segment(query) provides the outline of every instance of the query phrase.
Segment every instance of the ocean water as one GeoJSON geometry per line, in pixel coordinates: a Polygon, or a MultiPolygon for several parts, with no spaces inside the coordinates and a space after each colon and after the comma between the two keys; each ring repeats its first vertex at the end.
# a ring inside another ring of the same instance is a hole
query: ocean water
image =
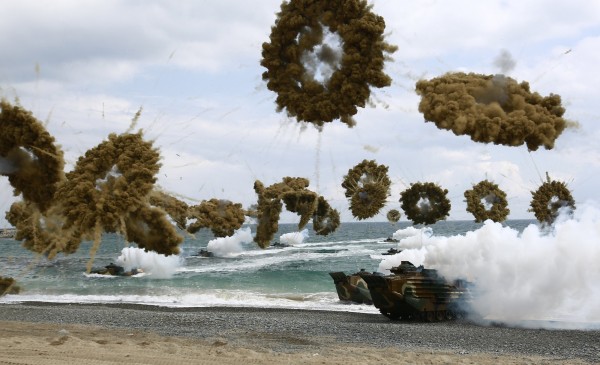
{"type": "MultiPolygon", "coordinates": [[[[398,243],[385,242],[387,238],[404,231],[416,241],[423,232],[412,230],[410,222],[389,223],[355,222],[341,224],[338,230],[329,236],[317,236],[309,225],[305,231],[298,232],[295,224],[281,224],[274,241],[288,242],[290,246],[261,249],[253,242],[217,242],[209,231],[204,230],[193,236],[187,235],[181,246],[181,255],[167,257],[150,253],[145,253],[134,245],[126,245],[123,237],[113,234],[103,234],[101,246],[93,262],[93,268],[101,268],[111,263],[123,263],[130,267],[141,267],[145,272],[131,277],[115,277],[85,273],[91,242],[84,242],[75,254],[58,256],[52,261],[23,249],[20,242],[9,239],[0,239],[0,276],[14,277],[21,288],[21,294],[0,297],[0,303],[35,301],[71,303],[130,303],[177,307],[233,306],[308,309],[378,313],[373,306],[339,302],[332,279],[328,273],[334,271],[355,272],[361,269],[376,271],[387,256],[383,255],[390,247],[398,248],[398,243]],[[218,254],[214,257],[197,256],[199,251],[209,248],[218,254]]],[[[430,226],[431,234],[438,237],[460,236],[481,228],[482,224],[466,221],[442,221],[430,226]]],[[[519,233],[536,222],[528,220],[513,220],[502,224],[519,233]]],[[[254,225],[244,227],[246,236],[254,233],[254,225]]]]}

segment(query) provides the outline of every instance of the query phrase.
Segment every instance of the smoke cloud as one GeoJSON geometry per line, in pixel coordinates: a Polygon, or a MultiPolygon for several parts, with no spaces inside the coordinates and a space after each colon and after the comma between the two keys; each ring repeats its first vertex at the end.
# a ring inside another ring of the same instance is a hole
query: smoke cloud
{"type": "Polygon", "coordinates": [[[528,82],[519,83],[512,78],[501,75],[483,75],[471,73],[449,73],[443,76],[429,80],[417,81],[416,90],[421,97],[419,109],[427,121],[433,122],[438,128],[452,131],[456,135],[468,135],[474,142],[491,143],[512,146],[519,146],[525,144],[530,151],[535,151],[542,145],[547,149],[552,149],[556,140],[567,126],[567,122],[562,117],[565,111],[561,104],[561,97],[555,94],[545,97],[530,91],[528,82]]]}
{"type": "Polygon", "coordinates": [[[275,23],[271,30],[270,41],[263,43],[261,65],[267,69],[262,76],[267,83],[268,89],[277,93],[276,103],[278,111],[285,110],[289,116],[294,117],[299,121],[311,123],[319,128],[326,123],[337,119],[351,127],[356,124],[353,118],[359,106],[364,108],[370,96],[371,87],[381,88],[391,85],[391,79],[384,71],[384,60],[397,49],[384,41],[385,22],[383,18],[371,12],[371,8],[365,0],[331,1],[294,0],[283,2],[275,23]],[[342,56],[326,43],[322,44],[326,31],[340,38],[343,52],[342,56]],[[320,69],[323,74],[323,83],[314,78],[320,69]]]}
{"type": "Polygon", "coordinates": [[[227,200],[217,199],[211,199],[207,201],[202,201],[199,205],[193,206],[188,209],[188,218],[197,220],[190,224],[187,229],[189,233],[194,233],[203,228],[210,228],[215,237],[225,237],[233,235],[235,230],[240,229],[245,220],[245,212],[242,208],[241,204],[232,202],[227,200]]]}
{"type": "Polygon", "coordinates": [[[381,261],[379,271],[385,271],[404,260],[436,270],[448,280],[464,278],[476,284],[473,306],[480,315],[487,319],[518,325],[533,320],[540,326],[549,324],[541,321],[557,321],[551,326],[580,327],[585,328],[587,324],[600,322],[600,269],[598,265],[600,258],[600,210],[596,205],[587,204],[578,210],[573,218],[559,219],[549,231],[542,230],[536,225],[530,225],[522,233],[489,220],[478,230],[461,235],[446,237],[418,234],[402,239],[398,245],[404,251],[381,261]]]}
{"type": "Polygon", "coordinates": [[[507,50],[503,49],[494,61],[494,65],[498,68],[501,74],[507,74],[514,69],[516,65],[516,61],[513,59],[511,54],[507,50]]]}
{"type": "Polygon", "coordinates": [[[312,217],[315,231],[318,235],[327,235],[339,227],[339,213],[328,204],[324,198],[307,189],[309,183],[308,179],[297,177],[284,177],[281,183],[275,183],[266,188],[261,181],[255,180],[254,189],[258,196],[258,202],[256,209],[258,222],[256,235],[254,241],[262,248],[268,247],[278,229],[279,218],[284,204],[287,210],[298,214],[301,218],[297,229],[302,229],[312,217]]]}
{"type": "Polygon", "coordinates": [[[250,228],[244,228],[236,231],[232,236],[224,237],[219,237],[209,241],[207,245],[207,250],[217,257],[231,257],[244,251],[243,244],[251,243],[254,240],[250,228]]]}
{"type": "Polygon", "coordinates": [[[349,170],[341,185],[345,190],[345,196],[349,199],[350,207],[353,216],[360,220],[370,218],[376,215],[385,205],[390,189],[391,181],[388,176],[388,167],[384,165],[379,165],[375,160],[364,160],[349,170]]]}
{"type": "Polygon", "coordinates": [[[126,247],[122,249],[121,254],[117,259],[117,263],[124,268],[125,271],[130,271],[133,269],[142,269],[144,273],[151,275],[152,278],[163,279],[171,278],[182,265],[183,261],[178,255],[173,255],[167,256],[153,252],[147,252],[142,249],[131,247],[126,247]]]}
{"type": "Polygon", "coordinates": [[[58,185],[64,178],[64,165],[63,152],[55,144],[54,138],[47,132],[42,124],[28,111],[18,106],[13,106],[5,100],[0,100],[0,159],[2,166],[0,166],[0,174],[7,176],[16,196],[22,194],[24,199],[35,204],[43,212],[49,208],[58,185]]]}
{"type": "Polygon", "coordinates": [[[304,240],[308,238],[309,234],[307,229],[305,229],[299,232],[293,232],[282,234],[280,237],[280,243],[293,246],[294,245],[300,244],[304,242],[304,240]]]}

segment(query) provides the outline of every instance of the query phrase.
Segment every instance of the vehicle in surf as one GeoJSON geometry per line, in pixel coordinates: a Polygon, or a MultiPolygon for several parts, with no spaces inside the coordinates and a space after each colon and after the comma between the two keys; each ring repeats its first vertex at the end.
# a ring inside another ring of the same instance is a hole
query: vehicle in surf
{"type": "Polygon", "coordinates": [[[367,284],[374,306],[378,308],[382,314],[391,319],[416,320],[429,322],[451,320],[465,316],[471,299],[471,294],[468,288],[469,283],[463,280],[446,281],[443,277],[439,276],[436,270],[426,269],[422,266],[416,267],[409,261],[402,261],[400,265],[391,269],[391,275],[374,274],[365,272],[359,275],[367,284]]]}

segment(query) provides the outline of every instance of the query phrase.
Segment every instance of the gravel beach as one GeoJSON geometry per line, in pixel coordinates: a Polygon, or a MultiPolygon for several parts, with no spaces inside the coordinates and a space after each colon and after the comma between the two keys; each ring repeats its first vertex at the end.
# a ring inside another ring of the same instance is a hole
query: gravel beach
{"type": "Polygon", "coordinates": [[[115,340],[125,332],[147,333],[168,338],[178,338],[201,341],[197,344],[210,347],[219,344],[233,352],[242,349],[274,355],[303,356],[313,354],[338,353],[342,349],[379,354],[385,361],[385,353],[416,354],[423,360],[425,355],[452,357],[480,362],[471,356],[481,356],[495,363],[600,363],[600,331],[527,329],[506,327],[501,325],[481,326],[466,321],[439,323],[394,322],[380,315],[340,312],[247,308],[171,308],[123,304],[58,304],[37,303],[0,304],[0,337],[7,342],[21,332],[28,332],[27,328],[42,328],[53,331],[94,328],[105,335],[115,332],[115,340]]]}

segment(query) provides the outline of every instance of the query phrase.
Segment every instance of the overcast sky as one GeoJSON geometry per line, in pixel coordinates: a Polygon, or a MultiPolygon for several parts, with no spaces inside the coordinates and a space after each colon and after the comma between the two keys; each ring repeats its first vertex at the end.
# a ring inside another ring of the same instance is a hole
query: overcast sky
{"type": "MultiPolygon", "coordinates": [[[[78,157],[107,138],[109,133],[125,133],[140,106],[143,110],[137,126],[161,151],[162,165],[157,184],[193,204],[216,197],[248,205],[257,202],[252,183],[257,179],[270,186],[285,176],[307,177],[311,182],[310,189],[319,193],[341,212],[343,221],[353,221],[340,183],[349,169],[366,158],[388,166],[392,187],[387,206],[373,220],[384,221],[388,209],[400,209],[399,196],[411,183],[431,181],[448,190],[452,205],[449,219],[474,219],[466,210],[463,192],[486,177],[507,193],[511,219],[535,218],[528,210],[532,192],[541,185],[546,171],[555,179],[567,182],[577,203],[598,200],[597,187],[600,177],[599,74],[600,54],[600,2],[587,0],[557,1],[423,1],[373,0],[373,11],[386,19],[386,40],[399,48],[385,68],[394,81],[390,87],[373,90],[372,105],[358,112],[354,129],[338,121],[326,124],[321,133],[276,111],[275,96],[261,79],[261,44],[267,41],[281,3],[277,0],[244,1],[222,0],[135,1],[101,0],[44,1],[6,0],[0,12],[0,95],[12,102],[16,100],[43,122],[65,152],[67,171],[72,169],[78,157]],[[455,71],[495,74],[501,71],[494,62],[502,52],[508,53],[516,65],[507,75],[519,81],[529,81],[532,90],[544,95],[561,94],[567,120],[578,122],[579,128],[566,130],[557,140],[554,149],[528,152],[526,146],[510,147],[476,143],[427,123],[418,111],[419,96],[414,91],[416,81],[455,71]]],[[[14,199],[7,177],[0,177],[0,210],[6,211],[14,199]]],[[[7,225],[2,212],[0,227],[7,225]]],[[[298,220],[290,214],[285,221],[298,220]]]]}

